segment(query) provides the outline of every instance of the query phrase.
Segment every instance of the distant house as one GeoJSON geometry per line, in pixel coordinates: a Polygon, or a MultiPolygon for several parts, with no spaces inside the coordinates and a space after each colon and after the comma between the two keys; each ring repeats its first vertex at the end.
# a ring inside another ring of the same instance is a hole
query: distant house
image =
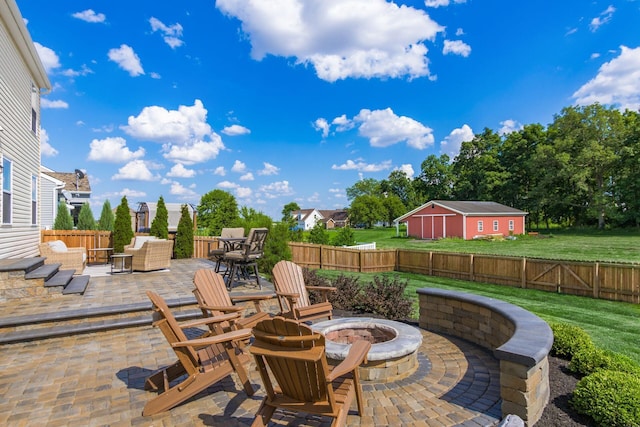
{"type": "Polygon", "coordinates": [[[526,212],[494,202],[480,201],[443,201],[433,200],[394,220],[395,224],[406,223],[407,227],[407,235],[420,239],[436,239],[448,237],[459,237],[467,240],[490,235],[503,235],[501,236],[524,234],[525,230],[525,220],[526,212]]]}
{"type": "Polygon", "coordinates": [[[349,225],[349,221],[348,212],[343,209],[339,210],[320,210],[321,215],[325,218],[321,221],[323,221],[327,229],[340,228],[345,227],[349,225]]]}
{"type": "MultiPolygon", "coordinates": [[[[137,232],[148,232],[156,215],[157,209],[157,203],[147,202],[140,202],[136,213],[135,230],[137,232]]],[[[168,213],[168,229],[170,233],[176,233],[181,214],[181,208],[183,204],[177,203],[165,203],[168,213]]],[[[191,205],[187,203],[187,208],[195,226],[196,220],[195,215],[195,211],[191,205]]]]}
{"type": "Polygon", "coordinates": [[[313,228],[316,224],[316,223],[324,218],[318,209],[313,208],[311,209],[302,209],[290,212],[296,222],[296,228],[302,230],[309,230],[313,228]]]}
{"type": "MultiPolygon", "coordinates": [[[[54,217],[45,217],[45,212],[48,216],[49,208],[47,204],[47,211],[42,211],[42,218],[43,222],[49,222],[53,223],[57,214],[57,207],[60,201],[64,201],[69,209],[75,225],[77,225],[80,210],[83,204],[90,201],[91,193],[90,183],[88,177],[84,172],[77,170],[74,172],[56,172],[43,166],[41,169],[41,178],[63,184],[55,187],[55,205],[53,208],[54,217]]],[[[49,199],[49,194],[45,194],[45,188],[42,188],[40,200],[43,207],[42,203],[47,203],[43,199],[49,199]]],[[[42,228],[46,228],[43,223],[42,228]]],[[[49,189],[49,184],[46,188],[49,189]]]]}
{"type": "Polygon", "coordinates": [[[40,98],[42,90],[51,91],[51,85],[38,55],[15,0],[0,1],[0,183],[2,190],[2,197],[0,201],[0,258],[19,258],[37,255],[40,241],[39,195],[40,187],[40,98]]]}

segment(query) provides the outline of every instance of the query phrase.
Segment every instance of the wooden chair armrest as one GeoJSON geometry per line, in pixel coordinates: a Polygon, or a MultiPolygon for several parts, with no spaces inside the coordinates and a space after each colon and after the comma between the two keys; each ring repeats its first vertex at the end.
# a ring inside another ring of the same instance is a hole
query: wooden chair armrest
{"type": "Polygon", "coordinates": [[[226,313],[231,313],[240,312],[244,310],[242,307],[230,306],[218,306],[200,305],[200,308],[209,310],[214,311],[220,311],[226,313]]]}
{"type": "Polygon", "coordinates": [[[312,286],[306,286],[307,290],[310,290],[322,292],[333,292],[337,291],[337,288],[335,287],[321,286],[316,286],[310,285],[312,286]]]}
{"type": "Polygon", "coordinates": [[[368,352],[371,346],[370,342],[363,340],[358,340],[353,343],[346,357],[340,364],[335,367],[327,377],[327,381],[333,381],[341,376],[354,370],[363,363],[366,363],[368,352]]]}
{"type": "Polygon", "coordinates": [[[233,302],[235,302],[259,301],[271,299],[275,298],[277,296],[275,293],[256,295],[236,296],[232,296],[230,297],[232,301],[233,302]]]}
{"type": "Polygon", "coordinates": [[[251,337],[251,329],[243,329],[229,332],[218,335],[211,336],[191,340],[172,343],[172,347],[176,348],[183,347],[191,347],[198,348],[221,343],[245,340],[251,337]]]}
{"type": "Polygon", "coordinates": [[[212,324],[225,322],[226,321],[232,321],[236,319],[241,317],[239,313],[231,313],[212,317],[201,318],[183,322],[179,326],[184,329],[187,328],[212,324]]]}

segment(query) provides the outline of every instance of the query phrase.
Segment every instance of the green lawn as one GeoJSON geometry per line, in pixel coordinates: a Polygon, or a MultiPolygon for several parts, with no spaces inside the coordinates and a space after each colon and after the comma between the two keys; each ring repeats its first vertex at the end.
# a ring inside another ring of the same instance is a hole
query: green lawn
{"type": "MultiPolygon", "coordinates": [[[[402,279],[408,280],[406,294],[414,300],[414,306],[417,310],[417,289],[426,287],[448,289],[477,294],[505,301],[519,306],[536,314],[548,322],[563,322],[577,325],[586,330],[598,346],[627,355],[640,364],[640,305],[617,302],[531,290],[482,283],[478,283],[407,273],[383,273],[388,276],[396,274],[402,279]]],[[[336,278],[342,272],[323,270],[318,273],[327,278],[336,278]]],[[[346,273],[357,275],[362,283],[370,281],[373,274],[346,273]]]]}
{"type": "Polygon", "coordinates": [[[640,229],[607,231],[587,230],[560,231],[555,230],[551,233],[540,231],[539,237],[523,236],[517,236],[516,240],[485,241],[477,240],[468,241],[449,238],[435,241],[421,240],[403,237],[396,237],[396,228],[378,228],[370,230],[364,229],[354,229],[357,242],[376,242],[377,248],[396,248],[484,254],[579,261],[590,261],[636,263],[640,263],[640,229]]]}

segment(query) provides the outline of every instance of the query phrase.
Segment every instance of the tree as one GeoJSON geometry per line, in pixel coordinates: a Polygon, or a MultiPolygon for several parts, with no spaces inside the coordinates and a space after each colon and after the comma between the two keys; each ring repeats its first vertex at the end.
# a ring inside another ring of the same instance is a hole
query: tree
{"type": "Polygon", "coordinates": [[[73,221],[66,203],[64,201],[60,201],[58,205],[58,210],[55,221],[53,227],[54,230],[73,230],[73,221]]]}
{"type": "Polygon", "coordinates": [[[338,231],[334,236],[333,241],[333,246],[352,246],[356,244],[355,236],[353,230],[349,227],[341,227],[338,231]]]}
{"type": "Polygon", "coordinates": [[[353,200],[349,209],[349,219],[352,224],[364,224],[368,228],[372,228],[375,223],[386,219],[386,210],[380,198],[376,196],[368,195],[360,195],[353,200]]]}
{"type": "Polygon", "coordinates": [[[96,223],[92,211],[88,202],[85,202],[82,206],[79,213],[78,218],[77,230],[96,230],[96,223]]]}
{"type": "Polygon", "coordinates": [[[176,258],[180,259],[185,258],[191,258],[193,254],[194,239],[193,230],[193,222],[186,204],[181,206],[181,216],[178,225],[175,240],[175,246],[174,250],[176,258]]]}
{"type": "Polygon", "coordinates": [[[217,189],[204,194],[201,198],[200,203],[197,208],[198,219],[201,226],[209,229],[209,235],[220,235],[222,227],[230,227],[237,223],[239,216],[237,203],[233,195],[223,190],[217,189]]]}
{"type": "Polygon", "coordinates": [[[282,220],[285,221],[289,222],[290,221],[294,221],[294,219],[292,216],[292,212],[297,211],[301,209],[299,205],[295,202],[290,202],[283,207],[282,212],[282,220]]]}
{"type": "Polygon", "coordinates": [[[165,204],[164,200],[162,196],[160,196],[157,205],[156,214],[152,222],[150,229],[150,235],[155,236],[161,239],[168,239],[168,211],[165,204]]]}
{"type": "Polygon", "coordinates": [[[244,227],[247,233],[251,228],[259,228],[261,227],[270,228],[273,222],[273,220],[267,215],[252,208],[244,206],[240,208],[239,214],[239,218],[234,225],[244,227]]]}
{"type": "Polygon", "coordinates": [[[122,253],[124,250],[124,246],[130,244],[132,238],[134,237],[134,233],[132,229],[130,211],[126,196],[122,196],[121,202],[116,211],[114,226],[113,237],[114,253],[122,253]]]}
{"type": "Polygon", "coordinates": [[[395,219],[403,215],[407,212],[407,209],[400,198],[396,194],[391,194],[382,198],[381,201],[386,213],[385,221],[390,225],[392,224],[395,219]]]}
{"type": "Polygon", "coordinates": [[[309,234],[309,242],[316,244],[321,244],[325,245],[329,243],[330,236],[329,236],[323,223],[317,222],[311,230],[309,234]]]}
{"type": "Polygon", "coordinates": [[[353,200],[360,196],[368,195],[369,196],[379,196],[381,193],[380,182],[372,178],[368,178],[357,181],[353,186],[347,188],[346,191],[347,197],[349,200],[353,200]]]}
{"type": "Polygon", "coordinates": [[[390,173],[388,179],[380,181],[380,188],[382,193],[386,196],[396,196],[401,202],[404,207],[412,209],[422,204],[421,200],[412,181],[403,170],[395,170],[390,173]]]}
{"type": "Polygon", "coordinates": [[[114,222],[115,218],[113,213],[111,207],[109,200],[105,200],[102,209],[100,218],[98,222],[98,226],[100,230],[113,231],[114,227],[114,222]]]}
{"type": "Polygon", "coordinates": [[[421,163],[421,173],[414,181],[414,185],[419,196],[420,201],[419,205],[431,200],[450,200],[452,196],[453,180],[453,174],[449,156],[443,153],[439,158],[434,155],[430,155],[421,163]]]}
{"type": "Polygon", "coordinates": [[[281,260],[291,260],[292,258],[291,250],[288,244],[289,231],[285,223],[282,222],[269,227],[269,233],[267,236],[265,243],[263,256],[258,261],[259,271],[263,274],[270,277],[271,276],[271,272],[276,263],[281,260]]]}

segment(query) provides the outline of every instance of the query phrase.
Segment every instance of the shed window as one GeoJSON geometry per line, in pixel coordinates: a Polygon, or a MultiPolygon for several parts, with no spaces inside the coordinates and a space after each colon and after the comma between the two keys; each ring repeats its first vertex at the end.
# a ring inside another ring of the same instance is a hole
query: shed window
{"type": "Polygon", "coordinates": [[[12,218],[12,163],[8,158],[3,158],[2,165],[3,166],[2,173],[2,220],[2,224],[11,224],[12,218]]]}
{"type": "Polygon", "coordinates": [[[483,221],[481,220],[479,220],[477,224],[477,231],[479,232],[483,232],[483,221]]]}
{"type": "Polygon", "coordinates": [[[498,220],[494,220],[493,223],[493,231],[496,232],[499,230],[499,224],[498,220]]]}
{"type": "Polygon", "coordinates": [[[514,220],[509,220],[508,227],[509,231],[514,231],[514,220]]]}

